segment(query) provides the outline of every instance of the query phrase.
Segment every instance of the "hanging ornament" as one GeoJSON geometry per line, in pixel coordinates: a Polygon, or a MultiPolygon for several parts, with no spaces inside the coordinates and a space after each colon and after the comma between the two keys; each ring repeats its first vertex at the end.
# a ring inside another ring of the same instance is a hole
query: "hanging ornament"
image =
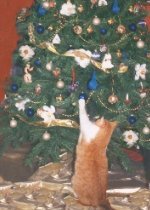
{"type": "Polygon", "coordinates": [[[76,91],[79,85],[78,81],[77,83],[76,81],[76,77],[75,70],[76,69],[72,68],[71,75],[72,80],[71,83],[68,87],[69,92],[73,92],[76,91]]]}
{"type": "Polygon", "coordinates": [[[87,100],[87,96],[86,93],[82,92],[79,96],[79,99],[83,99],[87,100]]]}
{"type": "Polygon", "coordinates": [[[105,0],[99,0],[98,2],[98,6],[104,6],[108,5],[107,1],[105,0]]]}
{"type": "Polygon", "coordinates": [[[39,16],[45,16],[47,13],[47,9],[46,9],[41,5],[40,4],[37,8],[37,12],[39,16]]]}
{"type": "Polygon", "coordinates": [[[99,0],[97,0],[91,0],[92,5],[91,6],[92,9],[94,6],[94,4],[95,6],[98,1],[99,0]]]}
{"type": "Polygon", "coordinates": [[[36,32],[39,34],[43,34],[45,30],[44,26],[42,24],[38,24],[36,27],[36,32]]]}
{"type": "Polygon", "coordinates": [[[32,76],[29,72],[33,71],[33,67],[30,67],[30,64],[26,64],[25,69],[24,67],[24,71],[25,73],[23,79],[24,77],[24,82],[27,84],[32,83],[32,76]]]}
{"type": "Polygon", "coordinates": [[[92,24],[96,26],[100,24],[100,18],[99,18],[96,16],[94,17],[92,22],[94,23],[92,24]]]}
{"type": "Polygon", "coordinates": [[[84,10],[84,9],[83,5],[79,5],[79,7],[77,9],[78,12],[82,13],[84,10]]]}
{"type": "Polygon", "coordinates": [[[92,26],[90,26],[92,25],[88,26],[87,31],[90,35],[91,32],[92,34],[94,30],[92,26]]]}
{"type": "Polygon", "coordinates": [[[113,25],[115,22],[116,21],[112,18],[107,21],[109,25],[113,25]]]}
{"type": "Polygon", "coordinates": [[[142,129],[143,134],[147,135],[150,134],[150,130],[148,126],[146,125],[143,129],[143,131],[142,129]]]}
{"type": "Polygon", "coordinates": [[[52,73],[55,78],[58,78],[60,74],[60,72],[61,72],[59,68],[55,68],[52,72],[52,73]]]}
{"type": "Polygon", "coordinates": [[[51,0],[49,3],[49,7],[52,8],[53,8],[57,5],[56,4],[55,0],[51,0]]]}
{"type": "Polygon", "coordinates": [[[25,107],[26,103],[30,102],[30,99],[26,98],[27,99],[21,99],[20,101],[20,99],[15,103],[15,107],[16,107],[18,111],[24,111],[25,109],[25,107]]]}
{"type": "Polygon", "coordinates": [[[132,125],[136,123],[137,121],[137,119],[135,115],[130,115],[128,118],[128,122],[132,125]]]}
{"type": "Polygon", "coordinates": [[[139,41],[138,39],[137,46],[140,50],[141,49],[144,48],[145,44],[143,40],[142,42],[141,38],[139,41]]]}
{"type": "Polygon", "coordinates": [[[120,34],[122,34],[126,33],[126,29],[124,25],[119,25],[117,28],[117,32],[120,34]]]}
{"type": "Polygon", "coordinates": [[[121,58],[122,57],[122,53],[120,49],[118,49],[116,54],[118,58],[121,58]]]}
{"type": "Polygon", "coordinates": [[[60,38],[58,34],[56,34],[52,41],[53,44],[60,44],[61,42],[60,38]]]}
{"type": "Polygon", "coordinates": [[[116,15],[118,15],[120,11],[120,9],[119,5],[118,0],[114,0],[112,7],[112,12],[116,15]]]}
{"type": "Polygon", "coordinates": [[[120,73],[124,73],[128,71],[128,66],[123,63],[122,62],[119,66],[119,68],[118,72],[120,73]]]}
{"type": "Polygon", "coordinates": [[[35,93],[37,96],[41,94],[42,88],[43,87],[39,84],[37,84],[35,88],[35,93]]]}
{"type": "Polygon", "coordinates": [[[147,58],[150,59],[150,52],[147,52],[146,55],[147,58]]]}
{"type": "Polygon", "coordinates": [[[30,107],[28,108],[27,109],[26,107],[25,112],[28,117],[33,117],[35,113],[34,109],[30,107]]]}
{"type": "Polygon", "coordinates": [[[114,93],[108,97],[108,101],[110,104],[114,104],[118,102],[118,98],[114,93]]]}
{"type": "Polygon", "coordinates": [[[96,73],[94,70],[93,72],[90,79],[87,84],[87,88],[90,90],[96,90],[98,86],[98,83],[96,79],[96,73]]]}
{"type": "Polygon", "coordinates": [[[58,94],[60,95],[56,96],[56,102],[62,102],[63,101],[63,97],[62,94],[58,94]]]}
{"type": "Polygon", "coordinates": [[[132,24],[129,24],[128,28],[129,26],[129,30],[132,30],[130,31],[135,32],[137,29],[137,27],[135,23],[130,23],[132,24]]]}
{"type": "Polygon", "coordinates": [[[74,33],[78,35],[82,33],[82,27],[78,25],[74,26],[73,29],[74,33]]]}
{"type": "Polygon", "coordinates": [[[13,83],[12,85],[11,83],[11,87],[10,87],[12,92],[16,93],[17,92],[19,88],[18,84],[13,83]]]}
{"type": "Polygon", "coordinates": [[[17,126],[17,122],[13,117],[10,121],[10,127],[12,128],[16,128],[17,126]]]}
{"type": "Polygon", "coordinates": [[[52,69],[52,61],[48,62],[46,65],[46,69],[49,71],[53,70],[52,69]]]}
{"type": "Polygon", "coordinates": [[[148,116],[146,120],[147,120],[148,123],[150,123],[150,116],[148,116]]]}
{"type": "Polygon", "coordinates": [[[131,104],[131,101],[129,97],[129,94],[127,92],[125,99],[125,101],[124,101],[126,105],[127,105],[131,104]]]}
{"type": "Polygon", "coordinates": [[[65,84],[63,80],[59,79],[59,80],[56,85],[57,88],[62,89],[63,89],[65,84]]]}
{"type": "Polygon", "coordinates": [[[51,137],[50,132],[49,134],[46,130],[43,135],[43,140],[46,141],[50,140],[51,137]]]}
{"type": "Polygon", "coordinates": [[[107,29],[105,28],[100,28],[100,32],[102,35],[106,35],[107,33],[107,29]]]}
{"type": "Polygon", "coordinates": [[[39,59],[37,59],[34,61],[34,65],[37,67],[41,67],[41,60],[39,59]]]}
{"type": "Polygon", "coordinates": [[[50,2],[46,1],[42,3],[42,6],[43,8],[48,10],[50,7],[49,3],[50,2]]]}

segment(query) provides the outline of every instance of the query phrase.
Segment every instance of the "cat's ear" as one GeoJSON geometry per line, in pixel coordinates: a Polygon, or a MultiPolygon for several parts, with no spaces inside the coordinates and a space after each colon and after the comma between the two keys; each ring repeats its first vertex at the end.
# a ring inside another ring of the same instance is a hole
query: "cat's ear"
{"type": "Polygon", "coordinates": [[[96,121],[96,125],[100,127],[104,127],[105,125],[105,121],[104,117],[102,117],[96,121]]]}
{"type": "Polygon", "coordinates": [[[117,127],[118,123],[117,121],[113,121],[112,120],[111,125],[113,128],[114,129],[117,127]]]}

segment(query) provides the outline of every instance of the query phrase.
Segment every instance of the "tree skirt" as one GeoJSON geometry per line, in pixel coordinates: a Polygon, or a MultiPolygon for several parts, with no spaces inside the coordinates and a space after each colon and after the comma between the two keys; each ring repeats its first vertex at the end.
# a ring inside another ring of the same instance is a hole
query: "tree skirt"
{"type": "MultiPolygon", "coordinates": [[[[0,179],[1,184],[0,187],[0,209],[3,210],[50,210],[94,210],[93,207],[84,206],[80,204],[73,194],[70,181],[72,174],[72,158],[66,152],[62,156],[62,161],[59,163],[50,163],[44,166],[39,168],[31,178],[26,182],[11,183],[0,179]]],[[[148,210],[150,203],[150,193],[147,189],[140,187],[125,187],[123,188],[116,188],[108,189],[107,194],[108,194],[108,198],[112,206],[117,210],[140,210],[138,209],[148,210]]]]}

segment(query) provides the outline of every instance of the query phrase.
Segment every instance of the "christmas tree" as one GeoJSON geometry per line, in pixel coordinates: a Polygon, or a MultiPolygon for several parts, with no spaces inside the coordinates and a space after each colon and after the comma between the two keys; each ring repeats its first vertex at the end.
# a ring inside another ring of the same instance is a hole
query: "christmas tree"
{"type": "Polygon", "coordinates": [[[136,148],[145,147],[150,150],[149,136],[150,132],[149,125],[150,121],[149,106],[149,77],[148,70],[150,67],[150,57],[148,35],[148,28],[144,20],[145,14],[141,7],[146,1],[131,0],[127,1],[120,0],[35,0],[34,5],[29,10],[23,9],[17,17],[17,28],[22,37],[16,50],[13,55],[13,60],[14,66],[12,72],[10,84],[6,86],[6,97],[1,106],[4,113],[1,117],[2,124],[1,131],[3,138],[3,143],[1,147],[1,154],[10,144],[17,147],[24,143],[29,143],[32,148],[26,159],[27,165],[37,161],[42,165],[50,160],[54,161],[58,160],[64,150],[73,152],[77,143],[79,132],[78,107],[78,102],[79,98],[85,98],[89,115],[92,120],[96,119],[102,116],[109,120],[117,120],[119,123],[110,143],[108,150],[108,155],[111,160],[118,160],[124,167],[128,167],[128,161],[125,157],[123,148],[136,148]]]}

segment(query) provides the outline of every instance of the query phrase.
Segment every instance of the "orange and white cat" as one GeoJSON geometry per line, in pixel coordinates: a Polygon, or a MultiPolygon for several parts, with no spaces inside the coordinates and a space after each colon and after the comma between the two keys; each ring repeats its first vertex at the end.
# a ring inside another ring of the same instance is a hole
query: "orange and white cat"
{"type": "Polygon", "coordinates": [[[117,125],[117,122],[111,122],[103,118],[99,119],[95,122],[90,121],[87,114],[85,104],[85,100],[80,98],[79,103],[79,107],[80,129],[80,134],[76,151],[75,170],[74,174],[72,178],[72,186],[75,193],[80,203],[90,206],[96,207],[101,206],[105,209],[111,210],[112,209],[107,199],[106,192],[107,188],[108,176],[108,163],[106,153],[107,145],[109,144],[111,136],[114,130],[117,125]]]}

